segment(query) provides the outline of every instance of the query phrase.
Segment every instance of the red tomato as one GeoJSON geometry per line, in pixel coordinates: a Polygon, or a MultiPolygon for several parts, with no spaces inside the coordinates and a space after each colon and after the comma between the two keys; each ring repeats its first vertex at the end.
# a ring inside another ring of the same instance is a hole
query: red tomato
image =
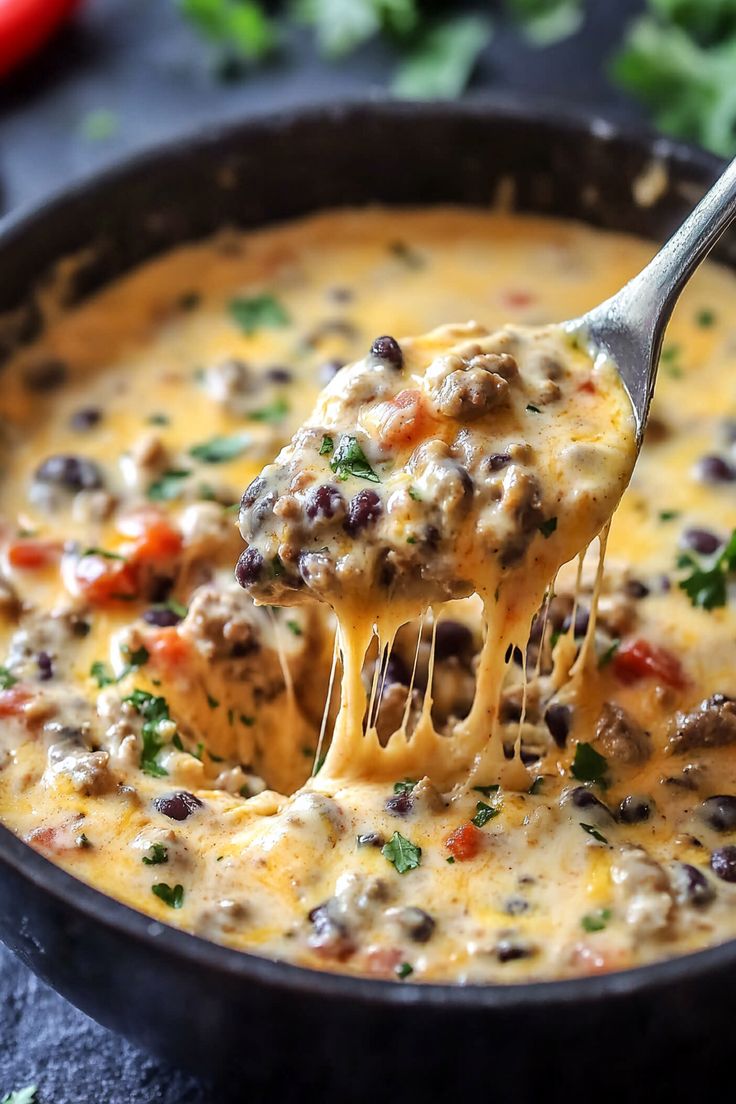
{"type": "Polygon", "coordinates": [[[483,845],[484,835],[473,823],[467,823],[454,830],[445,841],[445,845],[456,861],[465,861],[475,858],[483,845]]]}
{"type": "Polygon", "coordinates": [[[101,605],[118,600],[127,600],[136,596],[139,589],[138,572],[135,564],[128,561],[107,558],[100,555],[92,554],[80,558],[76,565],[75,576],[80,592],[90,604],[101,605]]]}
{"type": "Polygon", "coordinates": [[[31,697],[30,691],[19,684],[8,689],[0,691],[0,717],[16,716],[22,713],[24,707],[31,697]]]}
{"type": "Polygon", "coordinates": [[[683,688],[687,681],[679,660],[673,653],[644,639],[635,639],[622,643],[613,661],[614,672],[622,682],[631,683],[643,678],[650,677],[675,688],[683,688]]]}
{"type": "MultiPolygon", "coordinates": [[[[38,569],[47,567],[58,560],[60,553],[60,545],[55,542],[29,539],[19,539],[10,544],[7,551],[8,561],[11,566],[22,569],[38,569]]],[[[0,10],[2,5],[2,0],[0,0],[0,10]]]]}
{"type": "Polygon", "coordinates": [[[175,558],[181,550],[182,544],[182,537],[180,532],[176,529],[164,518],[158,518],[149,521],[142,531],[131,554],[131,561],[140,564],[155,563],[175,558]]]}
{"type": "Polygon", "coordinates": [[[0,0],[0,77],[4,75],[42,46],[78,5],[79,0],[0,0]]]}
{"type": "Polygon", "coordinates": [[[147,636],[146,645],[152,661],[162,667],[169,669],[179,668],[191,659],[191,647],[187,640],[179,634],[175,627],[162,629],[147,636]]]}
{"type": "Polygon", "coordinates": [[[378,430],[379,439],[386,448],[408,447],[427,434],[431,419],[420,392],[413,389],[404,389],[392,399],[381,404],[381,415],[378,430]]]}

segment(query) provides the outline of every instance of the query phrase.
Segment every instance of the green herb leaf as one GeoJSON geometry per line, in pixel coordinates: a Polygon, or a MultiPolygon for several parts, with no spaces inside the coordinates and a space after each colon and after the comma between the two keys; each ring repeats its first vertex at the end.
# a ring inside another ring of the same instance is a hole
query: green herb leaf
{"type": "Polygon", "coordinates": [[[19,681],[6,666],[0,666],[0,689],[5,690],[12,688],[19,681]]]}
{"type": "Polygon", "coordinates": [[[422,500],[421,496],[418,490],[414,486],[410,486],[408,490],[409,497],[413,500],[418,502],[422,500]]]}
{"type": "Polygon", "coordinates": [[[298,637],[302,636],[303,632],[302,628],[298,622],[294,620],[287,620],[286,625],[292,634],[298,637]]]}
{"type": "Polygon", "coordinates": [[[403,962],[396,966],[395,971],[398,978],[402,980],[410,976],[414,971],[413,966],[407,962],[403,962]]]}
{"type": "Polygon", "coordinates": [[[153,893],[167,905],[174,909],[179,909],[182,907],[184,898],[184,888],[180,883],[172,887],[165,883],[158,883],[151,887],[153,893]]]}
{"type": "Polygon", "coordinates": [[[189,453],[192,457],[206,463],[221,463],[229,461],[243,454],[252,442],[249,434],[243,433],[230,436],[216,436],[205,442],[190,448],[189,453]]]}
{"type": "Polygon", "coordinates": [[[260,61],[274,50],[277,40],[275,26],[268,18],[261,3],[249,0],[178,0],[179,9],[196,31],[213,44],[237,57],[250,62],[260,61]]]}
{"type": "Polygon", "coordinates": [[[398,832],[394,832],[389,842],[382,847],[381,852],[388,861],[393,864],[398,874],[403,874],[420,866],[421,862],[422,849],[413,843],[398,832]]]}
{"type": "Polygon", "coordinates": [[[580,827],[587,833],[600,843],[608,844],[607,838],[603,835],[592,825],[581,822],[580,827]]]}
{"type": "Polygon", "coordinates": [[[545,47],[562,40],[577,32],[582,25],[585,13],[582,0],[506,0],[507,7],[518,22],[526,39],[534,46],[545,47]]]}
{"type": "Polygon", "coordinates": [[[345,480],[350,476],[367,480],[376,483],[380,482],[380,478],[371,467],[360,445],[355,437],[347,435],[342,435],[329,467],[341,480],[345,480]]]}
{"type": "Polygon", "coordinates": [[[499,815],[500,809],[479,800],[476,805],[476,812],[470,822],[478,828],[481,828],[492,819],[499,815]]]}
{"type": "Polygon", "coordinates": [[[393,789],[394,794],[411,793],[417,784],[417,780],[405,779],[402,781],[394,782],[393,789]]]}
{"type": "Polygon", "coordinates": [[[84,139],[91,142],[99,142],[108,140],[119,131],[119,116],[111,110],[103,108],[98,108],[90,111],[82,118],[80,128],[81,133],[84,139]]]}
{"type": "Polygon", "coordinates": [[[34,1084],[13,1092],[10,1092],[4,1095],[0,1104],[37,1104],[37,1086],[34,1084]]]}
{"type": "Polygon", "coordinates": [[[165,698],[137,689],[122,700],[132,704],[138,714],[144,718],[141,734],[143,745],[140,760],[140,767],[143,772],[154,777],[168,776],[168,771],[157,763],[156,757],[165,743],[158,730],[161,723],[170,720],[169,708],[165,698]]]}
{"type": "Polygon", "coordinates": [[[601,655],[598,660],[598,665],[599,669],[603,669],[610,664],[618,651],[621,643],[620,639],[614,639],[611,643],[601,655]]]}
{"type": "Polygon", "coordinates": [[[284,398],[280,397],[270,404],[264,407],[249,413],[248,417],[252,420],[264,423],[276,424],[281,422],[290,409],[288,402],[284,398]]]}
{"type": "Polygon", "coordinates": [[[608,765],[605,757],[596,751],[592,744],[584,742],[579,742],[576,747],[574,760],[571,769],[572,776],[583,782],[600,783],[604,781],[608,765]]]}
{"type": "Polygon", "coordinates": [[[491,784],[486,786],[480,785],[472,787],[475,791],[480,793],[487,797],[489,797],[500,789],[500,784],[491,784]]]}
{"type": "Polygon", "coordinates": [[[702,328],[710,328],[714,326],[716,322],[716,316],[714,311],[707,308],[703,308],[696,313],[696,324],[702,328]]]}
{"type": "Polygon", "coordinates": [[[156,842],[150,845],[149,850],[149,854],[142,857],[142,862],[147,865],[155,865],[168,863],[168,850],[166,846],[160,843],[156,842]]]}
{"type": "Polygon", "coordinates": [[[690,574],[683,578],[677,585],[688,595],[693,606],[708,610],[725,606],[727,598],[727,586],[728,576],[736,570],[736,529],[734,529],[728,542],[721,552],[712,557],[699,558],[688,552],[679,554],[678,567],[690,570],[690,574]]]}
{"type": "Polygon", "coordinates": [[[326,55],[332,57],[344,56],[383,31],[402,38],[414,31],[419,23],[418,0],[295,0],[292,9],[297,19],[314,27],[319,48],[326,55]]]}
{"type": "Polygon", "coordinates": [[[165,472],[148,486],[146,493],[148,499],[152,501],[171,501],[179,497],[183,489],[183,481],[192,473],[187,469],[172,469],[165,472]]]}
{"type": "Polygon", "coordinates": [[[209,708],[213,710],[219,708],[220,703],[219,700],[212,696],[212,695],[208,693],[206,695],[209,708]]]}
{"type": "Polygon", "coordinates": [[[607,908],[600,908],[591,913],[584,915],[581,919],[581,925],[584,930],[589,933],[594,933],[604,930],[607,926],[612,916],[612,911],[607,908]]]}
{"type": "Polygon", "coordinates": [[[674,510],[661,510],[658,515],[659,521],[666,522],[677,519],[680,515],[680,511],[674,510]]]}
{"type": "Polygon", "coordinates": [[[319,451],[319,455],[331,455],[334,450],[334,441],[332,437],[328,435],[323,435],[322,442],[319,451]]]}
{"type": "Polygon", "coordinates": [[[558,518],[555,516],[546,520],[539,525],[539,530],[545,539],[547,539],[557,530],[558,518]]]}
{"type": "Polygon", "coordinates": [[[170,420],[169,416],[163,413],[152,413],[146,420],[148,424],[162,426],[170,424],[170,420]]]}
{"type": "Polygon", "coordinates": [[[534,780],[529,788],[528,793],[531,795],[537,795],[542,791],[544,782],[544,776],[537,776],[534,780]]]}
{"type": "Polygon", "coordinates": [[[461,15],[438,22],[420,34],[400,67],[392,84],[393,95],[406,99],[452,99],[460,95],[467,87],[478,59],[491,37],[491,25],[489,20],[479,15],[461,15]]]}
{"type": "Polygon", "coordinates": [[[232,318],[245,335],[251,335],[261,329],[272,329],[283,328],[289,325],[291,321],[290,316],[282,305],[272,294],[263,294],[250,297],[244,297],[233,299],[229,305],[229,312],[232,318]]]}
{"type": "Polygon", "coordinates": [[[90,676],[96,680],[98,688],[102,688],[106,686],[115,684],[117,680],[108,667],[103,661],[94,661],[90,668],[90,676]]]}
{"type": "Polygon", "coordinates": [[[99,547],[92,546],[87,548],[81,553],[81,557],[94,556],[98,556],[108,560],[126,561],[126,557],[120,554],[109,551],[99,547]]]}

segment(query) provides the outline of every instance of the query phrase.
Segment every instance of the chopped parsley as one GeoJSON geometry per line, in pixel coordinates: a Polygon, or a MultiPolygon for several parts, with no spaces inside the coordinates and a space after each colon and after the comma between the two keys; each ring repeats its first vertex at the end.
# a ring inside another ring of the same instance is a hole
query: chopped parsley
{"type": "Polygon", "coordinates": [[[587,833],[597,841],[603,844],[608,844],[607,838],[599,832],[595,826],[581,822],[580,827],[587,833]]]}
{"type": "Polygon", "coordinates": [[[696,324],[702,328],[709,328],[715,325],[716,321],[716,316],[714,311],[707,308],[703,308],[696,313],[696,324]]]}
{"type": "Polygon", "coordinates": [[[548,539],[557,529],[558,520],[556,516],[554,516],[541,523],[538,527],[539,531],[545,539],[548,539]]]}
{"type": "Polygon", "coordinates": [[[124,680],[127,676],[146,664],[149,658],[149,653],[145,646],[141,646],[132,652],[125,648],[121,649],[127,657],[127,661],[119,676],[115,676],[104,661],[94,661],[90,668],[90,675],[97,683],[98,688],[103,688],[110,685],[114,685],[124,680]]]}
{"type": "Polygon", "coordinates": [[[157,842],[151,844],[149,848],[149,854],[142,857],[142,862],[147,865],[156,865],[168,863],[168,850],[166,846],[157,842]]]}
{"type": "Polygon", "coordinates": [[[272,294],[262,294],[256,296],[234,298],[229,305],[229,312],[233,320],[245,335],[251,335],[262,329],[272,329],[283,328],[289,325],[291,320],[289,315],[283,306],[272,294]]]}
{"type": "Polygon", "coordinates": [[[120,123],[118,115],[112,110],[105,108],[95,108],[85,114],[81,121],[80,130],[82,137],[88,142],[101,142],[110,139],[118,132],[120,123]]]}
{"type": "Polygon", "coordinates": [[[474,786],[473,789],[487,797],[489,797],[498,791],[500,787],[499,784],[491,784],[484,786],[482,785],[474,786]]]}
{"type": "Polygon", "coordinates": [[[148,424],[162,426],[170,424],[170,420],[169,416],[163,413],[152,413],[146,420],[148,424]]]}
{"type": "Polygon", "coordinates": [[[500,809],[490,805],[482,801],[478,801],[476,805],[476,811],[474,816],[472,817],[471,822],[476,828],[481,828],[492,819],[499,815],[500,809]]]}
{"type": "Polygon", "coordinates": [[[369,463],[357,439],[353,436],[343,434],[330,462],[330,467],[340,480],[345,480],[350,476],[377,483],[381,480],[369,463]]]}
{"type": "Polygon", "coordinates": [[[599,669],[603,669],[610,664],[618,651],[621,643],[620,639],[614,639],[601,655],[598,660],[598,665],[599,669]]]}
{"type": "Polygon", "coordinates": [[[12,688],[19,681],[6,666],[0,666],[0,689],[5,690],[12,688]]]}
{"type": "Polygon", "coordinates": [[[711,557],[696,557],[692,552],[684,552],[679,555],[677,563],[680,568],[689,569],[689,573],[677,584],[689,597],[692,605],[707,610],[725,606],[727,598],[727,582],[729,574],[736,571],[736,529],[734,529],[728,542],[721,552],[711,557]]]}
{"type": "Polygon", "coordinates": [[[334,450],[334,440],[332,436],[327,435],[323,435],[321,445],[319,451],[319,455],[331,455],[334,450]]]}
{"type": "Polygon", "coordinates": [[[531,795],[537,795],[542,791],[544,782],[544,776],[537,776],[534,780],[529,788],[528,793],[531,795]]]}
{"type": "Polygon", "coordinates": [[[140,767],[143,772],[154,777],[162,777],[168,775],[168,771],[157,763],[157,756],[164,744],[159,729],[162,723],[170,721],[169,708],[165,698],[137,689],[122,700],[131,703],[137,712],[144,720],[141,733],[143,745],[140,760],[140,767]]]}
{"type": "Polygon", "coordinates": [[[125,561],[126,557],[120,554],[109,551],[100,547],[92,546],[87,548],[81,553],[81,557],[96,556],[109,560],[125,561]]]}
{"type": "Polygon", "coordinates": [[[579,742],[576,747],[574,760],[571,769],[572,776],[581,782],[601,783],[605,781],[605,776],[608,766],[606,758],[602,755],[589,743],[579,742]]]}
{"type": "Polygon", "coordinates": [[[210,709],[215,709],[219,708],[220,703],[218,699],[214,698],[211,694],[207,693],[207,702],[210,709]]]}
{"type": "Polygon", "coordinates": [[[469,14],[454,16],[429,24],[418,34],[396,74],[391,88],[394,95],[407,99],[448,99],[458,97],[467,86],[478,59],[491,37],[491,23],[481,15],[469,14]]]}
{"type": "Polygon", "coordinates": [[[680,511],[671,509],[659,511],[658,517],[661,522],[666,522],[677,519],[680,515],[680,511]]]}
{"type": "Polygon", "coordinates": [[[417,784],[417,780],[405,779],[401,781],[394,782],[393,789],[394,794],[411,793],[417,784]]]}
{"type": "Polygon", "coordinates": [[[409,497],[413,500],[418,502],[422,500],[421,496],[417,489],[413,486],[410,486],[408,490],[409,497]]]}
{"type": "Polygon", "coordinates": [[[246,433],[241,433],[228,436],[216,436],[205,442],[191,447],[188,452],[192,457],[203,462],[215,464],[229,461],[243,454],[251,443],[250,435],[246,433]]]}
{"type": "Polygon", "coordinates": [[[612,911],[608,908],[601,908],[585,915],[581,919],[581,925],[584,930],[589,933],[594,933],[604,930],[607,926],[612,916],[612,911]]]}
{"type": "Polygon", "coordinates": [[[402,980],[410,976],[415,970],[409,962],[403,962],[396,966],[395,971],[397,977],[402,980]]]}
{"type": "Polygon", "coordinates": [[[179,909],[182,907],[184,898],[184,888],[180,883],[172,887],[165,883],[156,883],[151,888],[153,893],[168,906],[174,909],[179,909]]]}
{"type": "Polygon", "coordinates": [[[298,637],[302,636],[303,632],[302,628],[297,621],[291,619],[286,621],[286,625],[292,634],[298,637]]]}
{"type": "Polygon", "coordinates": [[[582,0],[506,0],[506,6],[519,24],[523,35],[532,46],[545,47],[562,40],[577,32],[583,23],[585,12],[582,0]]]}
{"type": "Polygon", "coordinates": [[[171,501],[175,499],[181,494],[183,487],[183,481],[192,473],[187,469],[171,469],[166,471],[149,485],[146,492],[147,498],[152,501],[171,501]]]}
{"type": "Polygon", "coordinates": [[[273,424],[282,421],[284,417],[289,411],[290,407],[285,398],[279,397],[271,403],[261,408],[250,412],[248,416],[251,420],[260,422],[273,424]]]}
{"type": "Polygon", "coordinates": [[[90,676],[96,680],[98,688],[102,688],[116,683],[116,678],[112,673],[105,662],[101,661],[94,661],[90,668],[90,676]]]}
{"type": "Polygon", "coordinates": [[[263,5],[255,0],[238,0],[237,4],[229,0],[178,0],[179,10],[197,32],[216,47],[220,53],[218,70],[222,76],[239,75],[240,69],[238,63],[253,63],[263,60],[276,48],[278,38],[275,26],[264,10],[263,5]]]}
{"type": "Polygon", "coordinates": [[[402,874],[419,867],[421,863],[422,849],[398,832],[394,832],[389,842],[382,847],[381,853],[395,868],[398,874],[402,874]]]}

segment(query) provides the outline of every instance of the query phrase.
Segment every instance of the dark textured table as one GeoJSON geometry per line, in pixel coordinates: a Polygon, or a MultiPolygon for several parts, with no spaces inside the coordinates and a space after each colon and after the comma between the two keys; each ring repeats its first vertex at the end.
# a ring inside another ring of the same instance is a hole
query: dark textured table
{"type": "MultiPolygon", "coordinates": [[[[286,43],[282,57],[246,80],[224,84],[213,78],[202,45],[176,15],[172,0],[90,0],[74,26],[63,32],[46,52],[0,89],[0,210],[38,201],[48,193],[132,151],[220,120],[297,104],[377,93],[384,87],[391,67],[391,56],[379,47],[368,47],[342,65],[326,66],[315,56],[308,37],[296,30],[286,43]],[[111,135],[94,140],[87,132],[90,112],[111,112],[116,125],[111,135]]],[[[0,948],[0,1094],[36,1081],[42,1104],[221,1104],[224,1097],[184,1073],[170,1069],[102,1029],[43,985],[4,949],[0,948]]],[[[604,65],[626,16],[640,7],[639,0],[589,0],[587,21],[579,35],[543,51],[531,50],[501,20],[480,65],[470,95],[483,96],[503,92],[567,102],[616,119],[637,118],[637,110],[607,84],[604,65]]],[[[256,1104],[245,1085],[241,1098],[256,1104]]]]}

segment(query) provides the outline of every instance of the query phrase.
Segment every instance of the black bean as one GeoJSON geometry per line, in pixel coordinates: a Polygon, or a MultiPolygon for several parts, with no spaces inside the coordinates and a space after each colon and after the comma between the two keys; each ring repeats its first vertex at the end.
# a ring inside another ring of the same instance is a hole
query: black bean
{"type": "Polygon", "coordinates": [[[37,663],[39,671],[39,680],[46,681],[53,677],[53,662],[51,657],[46,651],[40,651],[37,656],[37,663]]]}
{"type": "Polygon", "coordinates": [[[435,657],[439,661],[453,657],[468,658],[473,654],[473,635],[470,629],[463,623],[450,619],[443,619],[438,622],[435,634],[435,657]]]}
{"type": "Polygon", "coordinates": [[[266,484],[264,479],[259,476],[254,479],[244,491],[241,500],[241,509],[248,509],[255,503],[265,489],[266,484]]]}
{"type": "Polygon", "coordinates": [[[544,713],[544,720],[555,743],[559,748],[564,748],[570,731],[572,720],[572,707],[560,703],[551,703],[544,713]]]}
{"type": "Polygon", "coordinates": [[[678,863],[678,871],[685,894],[689,902],[697,907],[701,907],[711,902],[715,896],[715,890],[701,870],[691,864],[678,863]]]}
{"type": "Polygon", "coordinates": [[[348,533],[355,535],[369,525],[375,523],[382,513],[383,508],[380,498],[374,490],[364,489],[357,493],[350,502],[344,526],[348,533]]]}
{"type": "Polygon", "coordinates": [[[98,425],[102,419],[102,412],[100,408],[94,407],[83,407],[74,412],[71,417],[69,423],[71,428],[80,432],[86,432],[98,425]]]}
{"type": "Polygon", "coordinates": [[[336,512],[344,506],[344,499],[337,487],[329,484],[323,484],[311,490],[306,498],[305,511],[308,518],[313,519],[320,515],[329,519],[333,518],[336,512]]]}
{"type": "Polygon", "coordinates": [[[501,939],[496,946],[495,951],[496,957],[500,963],[505,963],[511,961],[530,957],[534,954],[534,950],[527,945],[515,941],[511,939],[501,939]]]}
{"type": "Polygon", "coordinates": [[[400,921],[401,925],[412,941],[419,943],[425,943],[430,940],[434,932],[436,925],[434,918],[421,908],[414,906],[410,906],[401,910],[400,921]]]}
{"type": "Polygon", "coordinates": [[[144,621],[149,624],[159,627],[170,627],[179,623],[183,618],[173,610],[167,607],[153,607],[144,611],[142,616],[144,621]]]}
{"type": "Polygon", "coordinates": [[[235,571],[235,578],[241,587],[246,588],[255,583],[258,579],[261,573],[264,562],[262,554],[255,548],[251,547],[243,552],[240,556],[235,571]]]}
{"type": "Polygon", "coordinates": [[[507,453],[494,453],[484,459],[483,464],[489,471],[496,472],[501,470],[511,462],[511,456],[507,453]]]}
{"type": "Polygon", "coordinates": [[[391,815],[405,817],[411,813],[414,803],[413,797],[410,790],[403,790],[390,796],[385,803],[385,808],[391,815]]]}
{"type": "Polygon", "coordinates": [[[710,864],[712,869],[717,876],[723,880],[729,882],[736,882],[736,846],[728,845],[714,851],[711,856],[710,864]]]}
{"type": "Polygon", "coordinates": [[[736,830],[736,797],[731,795],[714,795],[703,801],[698,809],[698,814],[702,820],[717,832],[726,832],[736,830]]]}
{"type": "Polygon", "coordinates": [[[387,687],[393,684],[399,684],[404,686],[408,686],[411,678],[409,670],[406,664],[399,654],[393,653],[389,656],[386,666],[384,686],[387,687]]]}
{"type": "Polygon", "coordinates": [[[74,492],[82,490],[95,489],[103,485],[102,475],[97,465],[90,460],[72,455],[55,455],[49,457],[41,463],[34,474],[34,478],[37,482],[55,485],[74,492]]]}
{"type": "Polygon", "coordinates": [[[429,525],[424,529],[423,540],[426,545],[431,548],[435,549],[440,545],[441,535],[439,529],[433,525],[429,525]]]}
{"type": "Polygon", "coordinates": [[[265,373],[265,377],[268,381],[279,384],[287,384],[291,382],[293,378],[293,374],[291,370],[285,367],[276,365],[267,369],[265,373]]]}
{"type": "Polygon", "coordinates": [[[51,357],[38,361],[27,368],[23,374],[23,383],[27,390],[38,393],[48,392],[57,389],[65,382],[68,372],[66,363],[57,358],[51,357]]]}
{"type": "MultiPolygon", "coordinates": [[[[575,611],[574,634],[574,638],[580,638],[586,635],[589,623],[589,610],[580,604],[575,611]]],[[[572,623],[572,616],[568,615],[564,620],[562,626],[562,631],[567,633],[572,623]]]]}
{"type": "Polygon", "coordinates": [[[203,806],[202,801],[193,794],[185,790],[154,798],[153,805],[156,810],[171,819],[178,821],[183,821],[203,806]]]}
{"type": "Polygon", "coordinates": [[[637,579],[630,579],[625,582],[623,588],[624,593],[629,597],[638,600],[648,596],[650,592],[649,588],[644,583],[637,579]]]}
{"type": "Polygon", "coordinates": [[[680,542],[681,547],[692,550],[699,554],[708,555],[713,553],[722,546],[722,539],[709,530],[698,528],[688,528],[681,533],[680,542]]]}
{"type": "Polygon", "coordinates": [[[701,458],[696,464],[695,473],[696,478],[702,482],[709,483],[719,483],[730,482],[736,479],[736,471],[723,457],[716,455],[708,455],[701,458]]]}
{"type": "Polygon", "coordinates": [[[511,897],[504,903],[504,912],[509,915],[514,916],[521,915],[529,910],[529,904],[524,898],[518,897],[511,897]]]}
{"type": "Polygon", "coordinates": [[[388,335],[384,335],[375,339],[370,350],[371,354],[378,359],[388,363],[399,371],[403,366],[403,354],[400,346],[396,339],[388,335]]]}
{"type": "Polygon", "coordinates": [[[618,809],[618,819],[622,822],[628,824],[636,824],[644,822],[651,816],[652,808],[652,804],[650,798],[633,794],[629,794],[621,802],[618,809]]]}
{"type": "Polygon", "coordinates": [[[382,847],[384,844],[384,838],[378,833],[374,832],[370,832],[357,835],[356,840],[358,846],[382,847]]]}
{"type": "Polygon", "coordinates": [[[572,791],[569,796],[571,802],[574,807],[605,815],[605,819],[612,819],[612,814],[606,805],[602,802],[593,794],[591,790],[584,786],[579,786],[572,791]]]}

